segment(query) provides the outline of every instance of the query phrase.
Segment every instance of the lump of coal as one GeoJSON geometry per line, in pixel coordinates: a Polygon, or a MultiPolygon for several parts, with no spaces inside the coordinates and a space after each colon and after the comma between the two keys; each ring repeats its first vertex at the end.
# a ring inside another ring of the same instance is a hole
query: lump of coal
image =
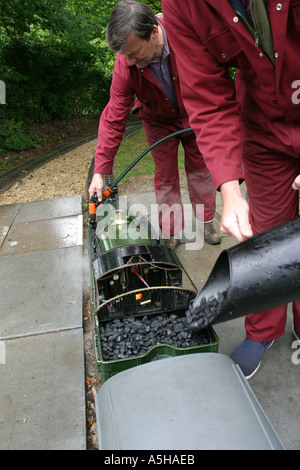
{"type": "Polygon", "coordinates": [[[187,322],[189,327],[193,330],[200,330],[204,328],[213,322],[218,315],[220,311],[227,294],[227,290],[218,293],[216,297],[211,295],[207,300],[206,297],[201,297],[200,294],[190,303],[189,309],[186,313],[187,322]]]}
{"type": "Polygon", "coordinates": [[[100,335],[102,354],[104,360],[112,360],[121,359],[144,354],[152,347],[158,344],[165,344],[179,348],[185,348],[207,344],[210,342],[210,335],[208,331],[194,332],[188,327],[187,319],[183,316],[175,314],[162,314],[160,315],[151,315],[140,318],[129,317],[121,320],[115,320],[108,322],[104,322],[100,324],[100,335]]]}

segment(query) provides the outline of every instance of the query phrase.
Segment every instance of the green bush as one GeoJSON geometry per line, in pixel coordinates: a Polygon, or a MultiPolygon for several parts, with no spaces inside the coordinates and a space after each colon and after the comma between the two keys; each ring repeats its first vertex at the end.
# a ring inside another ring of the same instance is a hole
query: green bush
{"type": "Polygon", "coordinates": [[[28,136],[27,131],[27,126],[21,121],[17,122],[11,119],[9,120],[1,120],[0,131],[0,153],[9,150],[20,151],[29,149],[36,148],[39,141],[38,136],[28,136]]]}

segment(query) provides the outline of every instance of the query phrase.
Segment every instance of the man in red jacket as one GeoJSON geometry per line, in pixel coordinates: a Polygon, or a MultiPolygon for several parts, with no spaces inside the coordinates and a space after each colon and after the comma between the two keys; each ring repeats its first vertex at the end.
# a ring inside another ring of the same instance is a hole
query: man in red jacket
{"type": "MultiPolygon", "coordinates": [[[[101,115],[99,127],[99,140],[95,155],[95,173],[89,189],[90,196],[96,193],[101,201],[103,186],[102,174],[111,174],[114,159],[124,134],[127,120],[135,96],[137,97],[133,110],[142,120],[145,133],[149,146],[173,133],[190,127],[188,117],[182,102],[174,54],[168,44],[163,25],[163,20],[156,17],[149,7],[142,3],[130,0],[119,3],[115,8],[108,23],[107,38],[108,47],[118,53],[114,69],[109,102],[101,115]]],[[[185,152],[185,166],[189,195],[195,215],[199,217],[198,205],[204,205],[204,239],[211,244],[220,244],[221,238],[213,224],[216,191],[209,172],[199,151],[193,131],[169,139],[152,149],[152,154],[155,164],[155,176],[154,180],[156,197],[159,208],[159,222],[163,238],[168,246],[175,248],[180,242],[178,233],[184,229],[183,211],[180,190],[178,167],[178,147],[181,142],[185,152]]]]}
{"type": "MultiPolygon", "coordinates": [[[[221,230],[234,236],[238,241],[242,241],[257,233],[264,231],[297,216],[299,212],[300,164],[300,5],[299,0],[285,0],[281,3],[271,0],[250,0],[238,0],[162,0],[165,25],[169,40],[175,53],[184,103],[201,152],[211,173],[216,188],[221,191],[223,202],[221,230]],[[250,201],[248,205],[241,195],[238,182],[245,178],[250,201]],[[237,68],[236,83],[230,78],[229,66],[237,68]]],[[[287,308],[286,305],[250,315],[245,318],[246,338],[235,350],[231,356],[240,366],[247,378],[251,377],[258,368],[264,353],[277,338],[284,334],[287,308]]],[[[296,339],[300,339],[300,301],[293,302],[294,332],[296,339]]]]}

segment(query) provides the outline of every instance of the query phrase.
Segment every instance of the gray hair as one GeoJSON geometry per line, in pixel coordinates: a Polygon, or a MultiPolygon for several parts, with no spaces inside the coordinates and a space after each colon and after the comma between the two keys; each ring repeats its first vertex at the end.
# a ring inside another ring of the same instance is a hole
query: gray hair
{"type": "Polygon", "coordinates": [[[152,10],[145,4],[141,2],[133,0],[126,0],[118,3],[112,13],[108,23],[106,38],[108,48],[115,52],[120,52],[125,45],[130,34],[136,34],[140,39],[149,40],[154,26],[159,24],[156,17],[152,10]]]}

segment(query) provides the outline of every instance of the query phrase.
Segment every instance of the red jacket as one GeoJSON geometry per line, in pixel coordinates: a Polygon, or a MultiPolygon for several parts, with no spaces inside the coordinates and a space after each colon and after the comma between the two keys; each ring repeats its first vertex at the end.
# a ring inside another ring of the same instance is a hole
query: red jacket
{"type": "Polygon", "coordinates": [[[188,112],[191,126],[194,130],[200,150],[212,175],[216,187],[229,180],[242,179],[242,148],[241,123],[245,126],[251,126],[257,129],[257,139],[267,146],[271,139],[277,150],[284,152],[288,146],[289,152],[296,157],[300,157],[300,69],[300,0],[285,0],[281,3],[271,0],[267,0],[269,18],[272,28],[276,62],[275,69],[261,49],[255,45],[254,39],[236,15],[228,0],[162,0],[165,25],[169,40],[175,53],[180,76],[181,88],[185,106],[188,112]],[[238,68],[236,89],[228,74],[228,65],[238,68]]]}
{"type": "MultiPolygon", "coordinates": [[[[170,66],[174,84],[179,110],[174,107],[148,68],[139,69],[134,65],[129,67],[126,59],[118,53],[114,68],[110,93],[110,100],[100,117],[99,130],[98,134],[99,140],[96,150],[95,157],[95,173],[112,174],[113,161],[120,145],[124,134],[128,116],[134,100],[134,94],[136,97],[133,112],[137,114],[139,118],[159,122],[165,122],[180,118],[185,122],[184,126],[189,127],[188,117],[182,101],[177,70],[173,51],[169,44],[170,54],[170,66]]],[[[163,22],[160,17],[159,21],[163,22]]]]}

